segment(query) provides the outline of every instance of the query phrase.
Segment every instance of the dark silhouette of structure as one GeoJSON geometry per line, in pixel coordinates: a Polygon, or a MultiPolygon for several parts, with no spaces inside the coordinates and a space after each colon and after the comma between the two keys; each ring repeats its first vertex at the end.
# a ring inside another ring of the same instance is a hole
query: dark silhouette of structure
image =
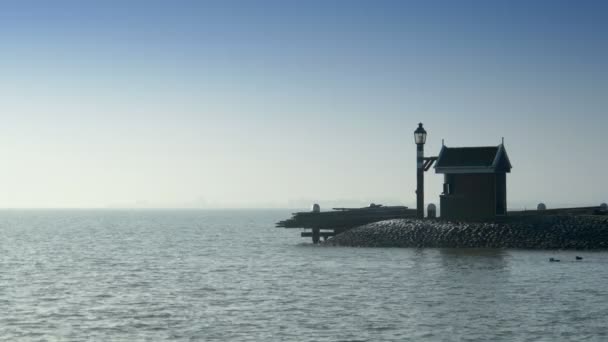
{"type": "MultiPolygon", "coordinates": [[[[304,228],[312,231],[300,233],[302,237],[312,237],[313,243],[319,243],[321,238],[325,239],[366,224],[388,220],[401,219],[424,218],[424,173],[435,164],[435,173],[444,174],[444,183],[443,192],[440,196],[441,219],[456,221],[489,221],[505,223],[530,222],[538,223],[537,217],[559,216],[580,217],[592,215],[608,215],[608,205],[604,203],[597,207],[587,207],[548,209],[541,203],[537,210],[512,211],[507,219],[507,201],[506,174],[510,172],[512,167],[503,142],[498,146],[450,148],[442,144],[442,149],[437,157],[424,157],[424,146],[428,135],[421,122],[414,132],[414,141],[417,146],[416,164],[417,168],[417,206],[416,210],[401,206],[384,206],[371,203],[369,207],[357,208],[335,208],[331,211],[321,211],[318,204],[313,205],[311,212],[295,212],[290,219],[277,222],[277,227],[288,228],[304,228]],[[535,221],[526,221],[529,217],[535,221]]],[[[425,244],[435,245],[426,240],[426,232],[419,234],[417,230],[408,229],[402,230],[407,234],[416,234],[406,238],[404,246],[425,244]]],[[[531,242],[524,238],[517,245],[547,248],[550,244],[531,242]]],[[[434,204],[428,206],[428,219],[436,219],[437,209],[434,204]]],[[[480,234],[472,227],[475,231],[466,237],[484,245],[486,241],[479,240],[480,234]]],[[[502,246],[509,246],[520,238],[512,234],[520,228],[508,232],[514,240],[506,240],[502,246]]],[[[432,240],[433,231],[441,228],[430,222],[428,226],[432,240]]],[[[583,239],[580,246],[591,247],[589,240],[583,239]]],[[[406,227],[410,224],[409,220],[396,224],[406,227]]],[[[398,234],[383,236],[392,241],[398,234]]],[[[376,245],[375,235],[369,245],[376,245]]],[[[394,227],[392,222],[384,227],[394,227]]]]}
{"type": "Polygon", "coordinates": [[[423,123],[419,123],[418,128],[414,132],[414,136],[417,147],[417,187],[416,191],[417,203],[417,218],[424,218],[424,171],[423,167],[424,155],[424,145],[426,141],[426,136],[427,134],[423,127],[423,123]]]}
{"type": "Polygon", "coordinates": [[[507,209],[506,174],[510,172],[511,166],[504,144],[490,147],[467,147],[451,148],[443,146],[437,159],[435,167],[436,173],[444,174],[444,188],[440,198],[441,218],[453,220],[484,220],[506,215],[507,209]]]}
{"type": "Polygon", "coordinates": [[[421,219],[424,218],[424,172],[430,168],[437,158],[438,157],[424,157],[424,145],[426,141],[427,133],[425,129],[423,128],[423,124],[420,122],[418,127],[414,132],[414,136],[415,142],[417,146],[417,187],[416,191],[417,203],[417,217],[421,219]]]}

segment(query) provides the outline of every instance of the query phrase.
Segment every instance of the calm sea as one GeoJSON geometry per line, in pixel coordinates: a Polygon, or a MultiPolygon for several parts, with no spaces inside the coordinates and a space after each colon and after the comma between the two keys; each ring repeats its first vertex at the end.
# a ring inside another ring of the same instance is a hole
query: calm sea
{"type": "Polygon", "coordinates": [[[104,210],[0,211],[0,340],[129,341],[150,340],[259,341],[608,341],[608,253],[500,250],[396,249],[318,247],[299,237],[300,230],[274,229],[274,222],[289,217],[290,211],[104,210]],[[550,256],[561,259],[560,263],[549,263],[550,256]],[[583,257],[583,261],[575,261],[576,254],[583,257]]]}

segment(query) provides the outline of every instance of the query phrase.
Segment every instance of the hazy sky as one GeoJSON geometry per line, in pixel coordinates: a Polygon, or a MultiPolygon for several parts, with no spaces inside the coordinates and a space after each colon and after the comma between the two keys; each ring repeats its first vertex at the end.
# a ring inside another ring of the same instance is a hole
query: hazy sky
{"type": "MultiPolygon", "coordinates": [[[[608,201],[608,37],[608,1],[364,1],[2,1],[0,9],[0,207],[102,207],[115,206],[184,207],[295,207],[318,201],[323,204],[369,202],[415,205],[415,149],[412,132],[421,120],[429,133],[425,154],[437,155],[443,137],[447,146],[498,145],[502,136],[514,168],[507,181],[510,207],[530,206],[544,200],[549,207],[560,204],[593,205],[608,201]]],[[[437,203],[443,177],[426,172],[427,200],[437,203]]]]}

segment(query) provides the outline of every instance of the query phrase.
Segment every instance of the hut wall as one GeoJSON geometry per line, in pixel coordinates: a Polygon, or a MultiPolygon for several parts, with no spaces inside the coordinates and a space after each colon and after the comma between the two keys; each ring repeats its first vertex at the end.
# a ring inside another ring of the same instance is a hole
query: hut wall
{"type": "Polygon", "coordinates": [[[478,220],[489,219],[495,217],[497,206],[496,198],[497,193],[496,182],[496,175],[489,173],[479,173],[475,174],[446,174],[445,180],[448,185],[449,193],[441,195],[440,201],[441,207],[441,217],[446,219],[457,220],[465,219],[468,220],[478,220]]]}
{"type": "Polygon", "coordinates": [[[497,173],[496,176],[496,215],[506,215],[507,211],[507,202],[506,179],[506,173],[497,173]]]}

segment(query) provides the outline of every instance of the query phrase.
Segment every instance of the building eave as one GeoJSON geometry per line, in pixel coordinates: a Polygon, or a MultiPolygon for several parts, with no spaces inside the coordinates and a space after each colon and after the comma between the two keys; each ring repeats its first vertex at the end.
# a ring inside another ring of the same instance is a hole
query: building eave
{"type": "Polygon", "coordinates": [[[435,168],[435,172],[439,174],[459,174],[480,173],[496,173],[496,168],[480,167],[441,167],[439,168],[435,168]]]}
{"type": "Polygon", "coordinates": [[[442,145],[442,147],[437,157],[437,160],[435,164],[434,168],[437,169],[437,164],[439,160],[441,160],[442,155],[443,153],[447,147],[444,145],[442,145]]]}

